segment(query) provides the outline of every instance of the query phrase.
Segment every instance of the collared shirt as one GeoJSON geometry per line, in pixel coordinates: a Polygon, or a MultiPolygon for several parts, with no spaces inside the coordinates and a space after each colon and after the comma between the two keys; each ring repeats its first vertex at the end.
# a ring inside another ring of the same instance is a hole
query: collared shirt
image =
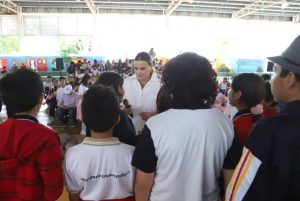
{"type": "Polygon", "coordinates": [[[99,200],[122,199],[133,196],[134,169],[131,165],[131,160],[134,149],[134,147],[120,142],[117,138],[99,139],[86,137],[82,143],[67,150],[65,157],[65,168],[66,186],[69,191],[75,193],[80,191],[80,198],[83,200],[99,200]]]}
{"type": "Polygon", "coordinates": [[[16,115],[12,118],[10,118],[0,124],[0,199],[5,200],[57,200],[62,193],[63,187],[62,160],[62,154],[60,145],[57,134],[48,128],[38,123],[37,119],[33,117],[24,115],[16,115]]]}
{"type": "Polygon", "coordinates": [[[240,144],[243,147],[245,145],[251,130],[253,126],[257,121],[257,120],[261,118],[261,116],[259,115],[255,115],[251,113],[250,109],[245,109],[236,113],[234,117],[233,118],[234,129],[236,134],[238,137],[240,144]]]}
{"type": "Polygon", "coordinates": [[[234,173],[226,193],[226,201],[270,201],[291,201],[300,200],[300,190],[299,192],[300,181],[300,101],[293,101],[295,102],[290,102],[283,106],[282,110],[279,115],[259,121],[251,133],[245,147],[240,161],[234,173]]]}
{"type": "Polygon", "coordinates": [[[64,93],[63,92],[60,98],[57,103],[58,107],[65,106],[63,107],[76,108],[77,106],[77,104],[79,99],[77,93],[73,91],[72,94],[68,95],[64,93]]]}
{"type": "Polygon", "coordinates": [[[61,98],[61,97],[64,93],[64,87],[59,87],[57,90],[56,95],[57,93],[56,98],[58,102],[61,98]]]}
{"type": "Polygon", "coordinates": [[[139,114],[142,112],[156,112],[157,109],[156,104],[156,100],[158,92],[161,86],[161,84],[160,80],[155,73],[153,73],[150,80],[149,80],[143,88],[141,86],[135,75],[132,76],[125,79],[124,84],[125,95],[124,98],[127,99],[132,106],[133,114],[132,122],[133,122],[137,135],[141,132],[145,124],[145,122],[141,117],[139,114]]]}

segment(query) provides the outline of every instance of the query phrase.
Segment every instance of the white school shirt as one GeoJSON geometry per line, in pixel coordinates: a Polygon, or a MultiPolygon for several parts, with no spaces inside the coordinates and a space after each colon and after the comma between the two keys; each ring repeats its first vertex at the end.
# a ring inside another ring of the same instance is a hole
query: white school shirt
{"type": "Polygon", "coordinates": [[[129,77],[124,80],[124,88],[125,92],[124,99],[128,100],[132,107],[133,113],[132,121],[135,128],[137,134],[140,134],[145,124],[145,122],[141,117],[139,114],[142,112],[155,112],[157,111],[156,102],[157,95],[161,86],[161,84],[160,80],[157,76],[156,73],[153,73],[150,79],[146,84],[143,89],[142,89],[140,84],[135,75],[129,77]]]}
{"type": "Polygon", "coordinates": [[[131,161],[134,149],[134,147],[120,142],[117,138],[103,139],[88,138],[87,136],[82,143],[67,150],[65,157],[65,173],[66,187],[70,192],[75,193],[80,192],[80,198],[83,200],[98,200],[124,198],[131,196],[133,196],[133,191],[135,168],[131,165],[131,161]]]}
{"type": "Polygon", "coordinates": [[[146,124],[150,131],[155,149],[155,153],[158,158],[156,172],[153,185],[150,196],[150,201],[219,201],[219,192],[218,179],[221,174],[223,164],[226,154],[231,146],[234,136],[233,125],[230,119],[216,109],[199,109],[195,110],[179,109],[171,109],[154,116],[149,119],[146,124]]]}

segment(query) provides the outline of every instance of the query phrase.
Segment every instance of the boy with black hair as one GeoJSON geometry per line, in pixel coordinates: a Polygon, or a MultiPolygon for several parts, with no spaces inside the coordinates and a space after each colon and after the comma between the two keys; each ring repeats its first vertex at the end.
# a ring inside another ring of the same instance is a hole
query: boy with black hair
{"type": "Polygon", "coordinates": [[[300,114],[300,59],[299,55],[300,49],[300,34],[286,50],[279,56],[267,58],[275,63],[274,70],[275,74],[271,82],[271,89],[276,102],[284,104],[282,109],[278,115],[261,121],[256,124],[251,133],[244,148],[243,154],[233,176],[226,193],[226,201],[291,201],[300,200],[300,193],[299,189],[300,185],[300,114]]]}
{"type": "Polygon", "coordinates": [[[66,185],[69,192],[69,197],[70,201],[80,200],[115,200],[134,201],[133,194],[134,169],[131,165],[131,158],[135,147],[119,142],[118,138],[113,138],[113,129],[119,120],[119,103],[117,95],[111,88],[101,85],[97,85],[92,87],[84,94],[82,105],[82,113],[83,121],[91,130],[91,137],[86,137],[82,143],[69,149],[66,154],[65,159],[65,169],[66,185]]]}
{"type": "Polygon", "coordinates": [[[47,93],[55,88],[54,87],[52,80],[52,77],[51,76],[47,76],[47,80],[44,87],[45,87],[45,94],[49,94],[47,93]]]}
{"type": "Polygon", "coordinates": [[[9,118],[0,125],[0,200],[43,200],[52,201],[58,199],[61,194],[63,189],[62,158],[62,154],[59,141],[56,133],[39,123],[36,118],[43,101],[44,86],[40,76],[36,73],[30,70],[24,69],[19,69],[0,80],[0,91],[3,101],[6,106],[9,118]]]}

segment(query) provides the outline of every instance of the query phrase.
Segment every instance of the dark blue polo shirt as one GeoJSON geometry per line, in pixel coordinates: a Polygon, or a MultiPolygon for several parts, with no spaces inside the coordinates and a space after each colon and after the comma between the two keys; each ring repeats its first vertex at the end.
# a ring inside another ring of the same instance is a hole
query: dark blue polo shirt
{"type": "Polygon", "coordinates": [[[271,118],[259,121],[253,130],[249,137],[244,150],[244,153],[232,179],[231,184],[228,189],[226,200],[261,201],[295,201],[300,200],[300,100],[298,101],[290,102],[284,105],[279,115],[271,118]]]}

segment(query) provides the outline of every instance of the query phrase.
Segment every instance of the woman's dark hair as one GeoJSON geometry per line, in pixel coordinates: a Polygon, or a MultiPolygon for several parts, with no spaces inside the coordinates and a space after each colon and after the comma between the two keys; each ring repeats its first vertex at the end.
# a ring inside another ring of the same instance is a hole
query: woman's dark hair
{"type": "Polygon", "coordinates": [[[158,93],[156,101],[157,108],[157,112],[160,113],[161,113],[171,108],[171,99],[170,94],[166,91],[165,87],[161,87],[158,93]]]}
{"type": "Polygon", "coordinates": [[[120,113],[118,97],[112,88],[107,86],[99,85],[93,85],[89,89],[84,95],[82,103],[82,113],[83,121],[87,127],[96,132],[103,132],[108,130],[112,128],[116,123],[120,113]]]}
{"type": "Polygon", "coordinates": [[[211,65],[207,59],[195,53],[185,53],[180,55],[179,55],[172,59],[165,65],[165,69],[162,76],[163,85],[165,89],[170,95],[172,108],[183,109],[195,109],[203,107],[203,105],[212,105],[215,99],[217,92],[216,74],[211,65]]]}
{"type": "Polygon", "coordinates": [[[270,74],[265,74],[261,75],[261,76],[264,81],[268,81],[272,79],[271,78],[270,74]]]}
{"type": "Polygon", "coordinates": [[[118,74],[114,72],[105,72],[100,75],[95,83],[95,85],[100,84],[107,86],[109,86],[113,88],[118,95],[120,95],[119,92],[119,87],[122,87],[124,82],[123,78],[118,74]]]}
{"type": "Polygon", "coordinates": [[[42,80],[40,76],[36,73],[30,70],[26,69],[19,69],[14,72],[7,75],[0,80],[0,93],[2,97],[4,104],[6,105],[8,118],[12,116],[16,113],[25,112],[32,110],[38,103],[40,98],[44,92],[44,88],[42,80]]]}
{"type": "Polygon", "coordinates": [[[87,87],[88,86],[88,82],[90,79],[90,75],[86,74],[82,77],[81,84],[82,84],[87,87]]]}
{"type": "Polygon", "coordinates": [[[137,54],[135,58],[135,61],[143,61],[147,62],[151,67],[152,65],[152,60],[150,55],[146,52],[141,52],[137,54]]]}
{"type": "Polygon", "coordinates": [[[234,77],[232,81],[231,88],[235,91],[241,91],[241,97],[240,99],[250,108],[255,106],[260,103],[263,99],[265,95],[265,85],[263,79],[259,76],[253,73],[243,73],[234,77]]]}
{"type": "Polygon", "coordinates": [[[265,94],[264,98],[265,102],[269,102],[274,101],[274,97],[271,91],[271,84],[269,82],[265,82],[265,94]]]}

